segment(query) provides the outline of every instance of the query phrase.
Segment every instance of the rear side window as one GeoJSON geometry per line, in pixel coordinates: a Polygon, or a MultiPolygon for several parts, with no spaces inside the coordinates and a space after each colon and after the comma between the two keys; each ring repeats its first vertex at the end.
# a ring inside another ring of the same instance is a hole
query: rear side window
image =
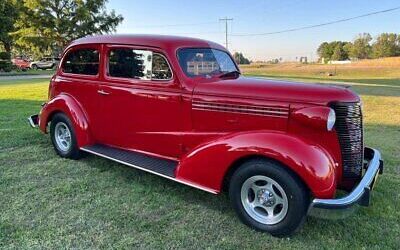
{"type": "Polygon", "coordinates": [[[68,73],[87,75],[97,75],[99,71],[99,51],[95,49],[78,49],[72,51],[67,54],[64,60],[63,67],[63,72],[68,73]]]}
{"type": "Polygon", "coordinates": [[[129,78],[147,80],[168,80],[172,78],[172,72],[167,61],[165,57],[158,53],[146,50],[139,50],[127,48],[119,48],[110,50],[109,55],[109,60],[108,64],[109,66],[108,75],[114,77],[129,78]]]}
{"type": "Polygon", "coordinates": [[[167,80],[172,78],[172,73],[170,69],[169,65],[166,59],[163,55],[157,53],[153,53],[152,62],[152,79],[159,80],[167,80]]]}

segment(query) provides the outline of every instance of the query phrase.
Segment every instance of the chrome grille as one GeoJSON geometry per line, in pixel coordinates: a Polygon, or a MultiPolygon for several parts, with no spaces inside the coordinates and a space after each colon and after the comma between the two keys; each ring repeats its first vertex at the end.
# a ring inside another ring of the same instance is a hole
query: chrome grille
{"type": "Polygon", "coordinates": [[[363,161],[363,135],[362,114],[361,107],[360,103],[337,103],[332,106],[336,113],[336,119],[335,128],[338,134],[340,146],[341,146],[342,159],[343,171],[343,177],[348,179],[351,178],[359,178],[361,177],[363,161]]]}

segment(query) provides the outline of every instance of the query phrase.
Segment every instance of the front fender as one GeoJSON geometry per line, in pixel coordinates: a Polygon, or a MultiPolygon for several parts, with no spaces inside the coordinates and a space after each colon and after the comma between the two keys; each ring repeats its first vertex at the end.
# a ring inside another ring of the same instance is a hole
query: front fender
{"type": "Polygon", "coordinates": [[[231,134],[210,142],[201,145],[183,157],[176,171],[177,178],[199,185],[207,187],[217,192],[221,191],[224,178],[230,167],[238,160],[244,157],[253,156],[263,156],[278,161],[295,172],[308,187],[314,196],[318,198],[330,198],[334,195],[336,188],[336,184],[334,162],[327,152],[320,147],[295,136],[284,133],[280,133],[268,131],[257,131],[253,132],[246,132],[231,134]]]}
{"type": "Polygon", "coordinates": [[[81,106],[74,98],[67,94],[60,94],[54,98],[44,105],[39,115],[39,127],[42,132],[47,133],[47,125],[50,121],[52,115],[58,112],[61,112],[67,115],[71,119],[76,134],[78,146],[81,147],[92,143],[89,128],[89,122],[85,113],[81,106]]]}

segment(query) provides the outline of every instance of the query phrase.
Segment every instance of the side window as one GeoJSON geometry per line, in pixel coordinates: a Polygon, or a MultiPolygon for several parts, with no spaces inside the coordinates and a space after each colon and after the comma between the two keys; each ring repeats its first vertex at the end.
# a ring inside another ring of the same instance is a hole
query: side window
{"type": "Polygon", "coordinates": [[[131,78],[138,79],[151,79],[152,54],[150,51],[140,50],[136,50],[125,48],[119,48],[117,49],[112,49],[109,54],[109,75],[113,77],[131,78]]]}
{"type": "Polygon", "coordinates": [[[71,51],[67,54],[64,60],[63,67],[63,72],[68,73],[88,75],[97,75],[99,70],[99,54],[98,50],[94,49],[79,49],[71,51]]]}
{"type": "Polygon", "coordinates": [[[108,64],[109,66],[108,75],[114,77],[129,78],[147,80],[166,80],[171,78],[172,74],[168,64],[166,60],[162,55],[146,50],[139,50],[127,48],[117,48],[115,49],[111,49],[109,53],[109,60],[108,64]]]}
{"type": "Polygon", "coordinates": [[[153,59],[152,64],[153,62],[152,69],[152,79],[159,80],[168,80],[172,78],[172,73],[168,63],[165,57],[160,54],[156,53],[153,54],[153,59]]]}

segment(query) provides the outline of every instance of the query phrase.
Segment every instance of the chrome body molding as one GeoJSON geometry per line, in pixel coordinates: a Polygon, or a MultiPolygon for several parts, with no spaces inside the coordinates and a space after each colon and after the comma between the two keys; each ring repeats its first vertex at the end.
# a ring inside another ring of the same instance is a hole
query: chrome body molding
{"type": "Polygon", "coordinates": [[[266,116],[274,116],[287,118],[289,114],[289,108],[287,107],[260,106],[248,105],[226,104],[203,101],[193,101],[192,106],[193,110],[213,111],[222,112],[238,113],[245,114],[257,115],[266,116]]]}
{"type": "Polygon", "coordinates": [[[333,209],[337,210],[350,208],[354,205],[358,204],[364,206],[368,206],[370,202],[370,195],[377,178],[379,174],[382,174],[383,170],[383,163],[380,152],[375,149],[366,147],[364,151],[364,159],[368,161],[366,168],[366,171],[360,182],[358,184],[349,194],[343,197],[335,199],[314,199],[311,203],[309,208],[309,212],[314,209],[326,209],[328,210],[333,209]]]}

